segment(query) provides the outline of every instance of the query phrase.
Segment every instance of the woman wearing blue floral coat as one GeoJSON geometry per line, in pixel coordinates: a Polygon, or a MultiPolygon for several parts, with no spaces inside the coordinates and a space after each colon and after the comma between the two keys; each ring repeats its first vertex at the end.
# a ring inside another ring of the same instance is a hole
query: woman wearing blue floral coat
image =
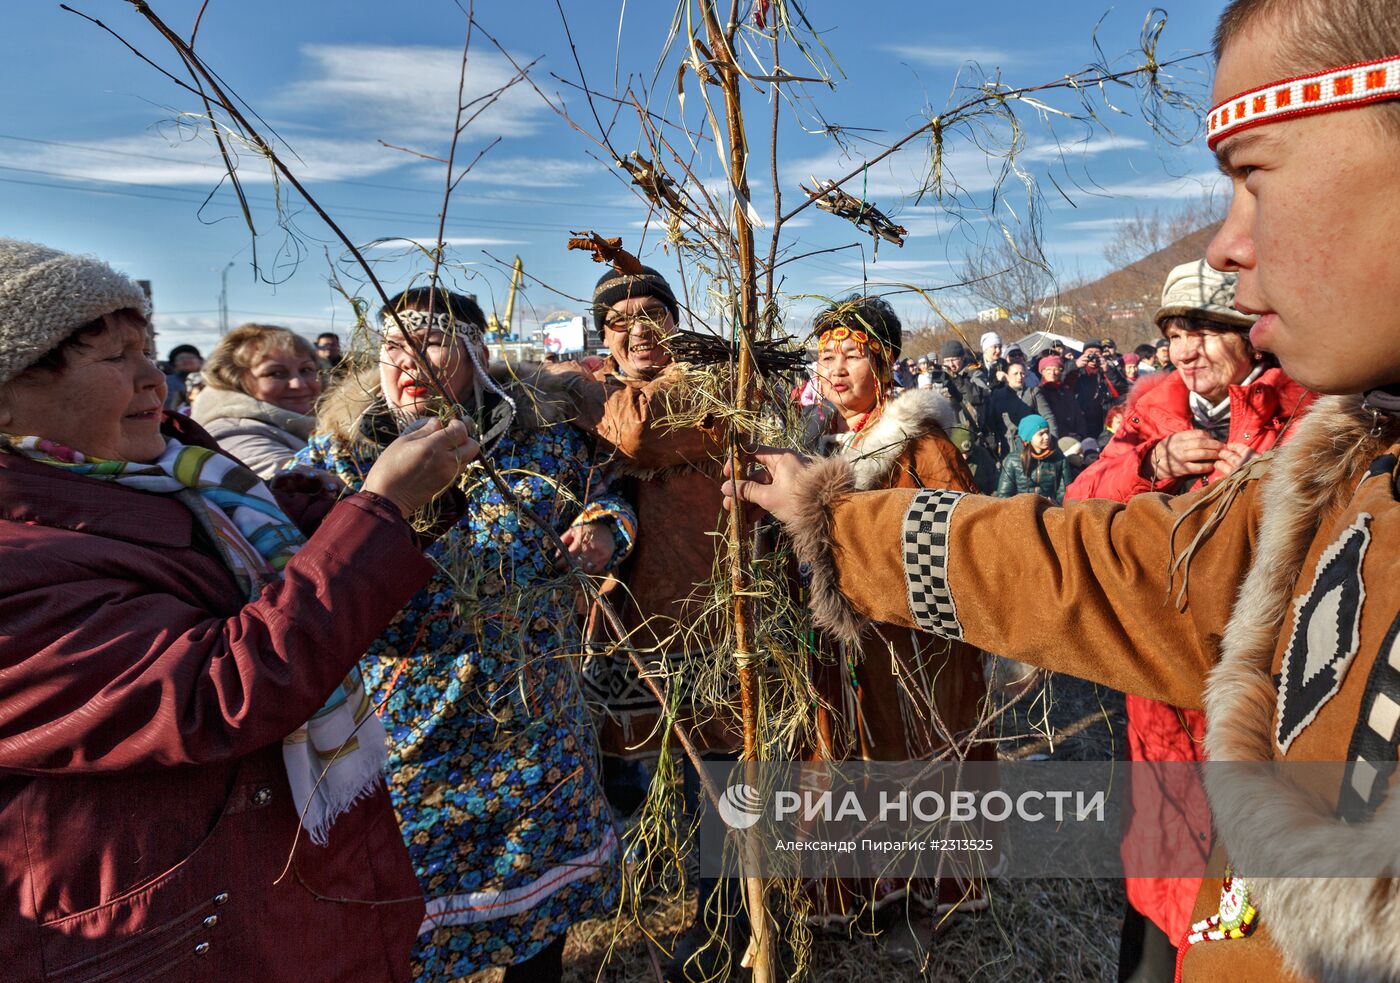
{"type": "Polygon", "coordinates": [[[560,377],[530,374],[528,384],[501,366],[485,366],[484,315],[472,298],[417,288],[390,299],[377,371],[348,377],[323,404],[320,431],[292,463],[332,472],[355,489],[384,445],[414,421],[442,409],[430,390],[439,386],[476,422],[478,441],[520,504],[506,500],[477,461],[460,480],[467,505],[461,521],[428,552],[440,570],[373,645],[363,662],[367,692],[377,704],[391,739],[390,792],[429,907],[413,957],[420,979],[456,979],[486,967],[506,966],[506,980],[559,978],[566,929],[583,920],[611,915],[619,884],[617,841],[597,778],[594,742],[571,658],[579,649],[574,587],[549,537],[519,513],[525,507],[557,531],[583,571],[603,574],[628,555],[636,522],[627,504],[612,495],[585,436],[568,422],[573,410],[560,377]],[[419,354],[434,367],[425,373],[419,354]]]}

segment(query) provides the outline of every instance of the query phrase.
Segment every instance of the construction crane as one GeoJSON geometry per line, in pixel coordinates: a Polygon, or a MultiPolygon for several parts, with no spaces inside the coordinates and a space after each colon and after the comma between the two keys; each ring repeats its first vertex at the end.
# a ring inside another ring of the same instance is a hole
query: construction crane
{"type": "Polygon", "coordinates": [[[513,313],[517,294],[520,288],[523,277],[523,264],[519,255],[515,256],[512,276],[505,309],[504,320],[499,320],[493,311],[488,320],[488,331],[495,334],[500,340],[506,340],[513,334],[513,313]]]}

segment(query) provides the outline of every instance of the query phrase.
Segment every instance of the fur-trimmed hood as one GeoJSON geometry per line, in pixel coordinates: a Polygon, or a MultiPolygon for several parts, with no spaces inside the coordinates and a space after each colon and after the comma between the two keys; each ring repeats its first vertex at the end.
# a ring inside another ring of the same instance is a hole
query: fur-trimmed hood
{"type": "Polygon", "coordinates": [[[1222,639],[1220,659],[1208,678],[1204,701],[1208,720],[1205,747],[1213,764],[1206,769],[1206,785],[1219,834],[1232,864],[1258,893],[1260,913],[1291,971],[1327,983],[1370,983],[1400,979],[1400,879],[1400,819],[1400,794],[1393,793],[1368,822],[1351,824],[1337,818],[1329,804],[1258,767],[1275,759],[1274,723],[1280,697],[1270,669],[1307,551],[1331,511],[1345,503],[1367,465],[1398,438],[1400,426],[1379,427],[1360,397],[1329,397],[1318,401],[1299,424],[1292,440],[1278,451],[1260,488],[1261,518],[1254,558],[1222,639]],[[1341,870],[1358,856],[1388,858],[1371,878],[1249,878],[1249,870],[1315,869],[1331,855],[1341,870]],[[1235,769],[1224,762],[1248,762],[1235,769]]]}
{"type": "MultiPolygon", "coordinates": [[[[547,366],[532,362],[508,363],[494,362],[488,366],[488,374],[516,403],[516,414],[511,426],[512,432],[522,432],[568,422],[579,417],[579,407],[575,379],[567,374],[548,371],[547,366]]],[[[331,435],[348,445],[363,442],[365,438],[362,428],[365,415],[381,403],[381,387],[378,368],[371,367],[345,377],[319,403],[316,432],[331,435]]]]}

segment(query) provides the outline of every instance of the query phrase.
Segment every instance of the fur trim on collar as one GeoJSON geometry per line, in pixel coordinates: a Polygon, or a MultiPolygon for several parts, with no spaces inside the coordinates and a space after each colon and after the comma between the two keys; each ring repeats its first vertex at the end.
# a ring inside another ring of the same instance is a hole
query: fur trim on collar
{"type": "Polygon", "coordinates": [[[257,399],[240,391],[220,389],[211,386],[205,388],[196,401],[190,417],[204,427],[215,421],[225,419],[251,420],[271,426],[305,440],[310,436],[316,424],[316,416],[296,413],[257,399]]]}
{"type": "Polygon", "coordinates": [[[841,452],[841,456],[850,462],[856,490],[869,490],[883,487],[897,465],[898,460],[909,444],[935,431],[945,431],[957,425],[957,412],[950,400],[932,390],[909,390],[890,400],[880,417],[860,435],[858,441],[841,452]]]}
{"type": "Polygon", "coordinates": [[[851,646],[858,646],[863,629],[870,622],[857,613],[840,591],[832,550],[832,503],[838,498],[855,490],[852,465],[844,456],[816,460],[803,471],[792,492],[797,503],[794,515],[784,526],[791,539],[796,556],[810,567],[810,606],[815,623],[841,642],[851,646]]]}
{"type": "Polygon", "coordinates": [[[836,498],[851,492],[884,487],[907,446],[927,435],[957,425],[956,411],[949,399],[929,390],[909,390],[890,401],[879,419],[861,435],[860,443],[825,459],[813,462],[802,474],[793,492],[797,513],[785,526],[797,555],[810,569],[810,606],[816,624],[847,646],[857,646],[869,620],[860,615],[840,592],[832,553],[831,504],[836,498]]]}
{"type": "Polygon", "coordinates": [[[550,371],[543,363],[521,362],[513,365],[497,362],[488,366],[488,374],[516,400],[518,414],[513,429],[517,431],[539,429],[578,419],[579,407],[572,376],[550,371]]]}
{"type": "MultiPolygon", "coordinates": [[[[547,371],[545,365],[529,362],[511,364],[496,362],[487,367],[490,377],[509,394],[516,404],[517,414],[511,429],[516,432],[539,429],[576,419],[579,414],[575,379],[569,375],[547,371]]],[[[317,433],[329,433],[344,443],[353,444],[361,440],[360,423],[364,415],[379,398],[381,389],[378,368],[372,367],[346,377],[324,398],[320,408],[317,433]]]]}
{"type": "Polygon", "coordinates": [[[1331,397],[1319,401],[1299,423],[1293,440],[1279,450],[1259,491],[1261,516],[1256,551],[1221,643],[1221,659],[1208,678],[1204,701],[1208,722],[1205,746],[1212,765],[1206,769],[1206,784],[1217,829],[1234,868],[1258,891],[1261,915],[1289,970],[1307,978],[1348,983],[1396,980],[1400,957],[1400,881],[1385,878],[1250,878],[1249,870],[1288,870],[1334,855],[1342,863],[1358,856],[1390,857],[1377,874],[1400,874],[1400,795],[1393,794],[1369,822],[1349,825],[1334,817],[1328,804],[1251,764],[1234,770],[1225,762],[1269,762],[1276,758],[1273,730],[1279,695],[1269,672],[1304,557],[1326,514],[1353,492],[1362,470],[1400,435],[1394,422],[1379,436],[1372,435],[1373,420],[1358,397],[1331,397]]]}

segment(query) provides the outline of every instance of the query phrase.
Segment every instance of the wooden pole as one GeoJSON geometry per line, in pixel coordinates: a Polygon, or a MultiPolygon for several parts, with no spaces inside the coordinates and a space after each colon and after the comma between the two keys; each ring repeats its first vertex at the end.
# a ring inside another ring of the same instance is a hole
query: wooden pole
{"type": "MultiPolygon", "coordinates": [[[[724,96],[729,155],[728,166],[734,200],[733,224],[737,250],[738,271],[734,309],[737,356],[735,403],[740,415],[754,410],[755,384],[752,351],[753,332],[758,320],[757,272],[753,232],[747,212],[750,196],[747,178],[748,152],[739,89],[741,79],[731,46],[737,23],[721,27],[713,0],[699,0],[719,83],[724,96]]],[[[753,787],[758,785],[760,680],[753,664],[757,658],[751,577],[752,550],[742,504],[736,500],[729,516],[729,537],[737,670],[740,692],[746,783],[753,787]]],[[[751,928],[750,941],[743,961],[752,971],[754,983],[769,983],[773,978],[770,925],[768,920],[764,879],[756,873],[759,856],[757,831],[745,831],[740,850],[748,874],[743,878],[751,928]]],[[[730,465],[736,478],[744,474],[744,459],[736,434],[730,431],[730,465]]]]}

